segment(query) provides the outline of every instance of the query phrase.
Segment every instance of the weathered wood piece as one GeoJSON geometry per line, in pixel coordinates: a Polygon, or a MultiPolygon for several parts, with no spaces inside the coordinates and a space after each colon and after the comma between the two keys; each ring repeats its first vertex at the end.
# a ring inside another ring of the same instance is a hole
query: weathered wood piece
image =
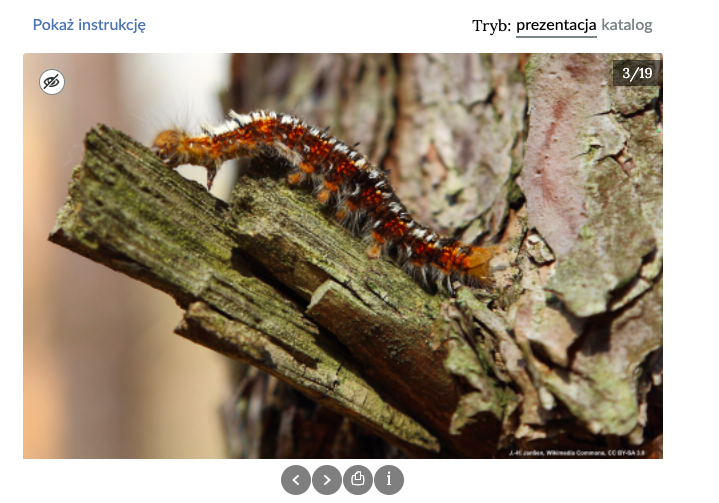
{"type": "MultiPolygon", "coordinates": [[[[208,193],[198,184],[186,180],[160,163],[150,151],[119,132],[101,125],[87,133],[85,160],[74,171],[67,200],[60,213],[49,240],[171,294],[188,313],[176,331],[184,336],[241,361],[256,365],[333,409],[358,421],[413,455],[431,455],[439,450],[438,440],[417,421],[386,401],[360,373],[345,350],[320,327],[305,315],[303,302],[257,277],[240,252],[232,231],[233,221],[228,206],[208,193]]],[[[295,216],[297,222],[303,221],[303,213],[295,216]]],[[[268,193],[256,192],[259,199],[268,193]]]]}
{"type": "MultiPolygon", "coordinates": [[[[258,180],[243,178],[233,192],[232,229],[238,247],[305,299],[311,300],[306,315],[334,334],[347,348],[366,373],[390,399],[431,429],[455,452],[470,456],[485,455],[496,450],[497,434],[482,434],[471,427],[451,434],[451,422],[462,394],[461,386],[444,367],[445,350],[431,345],[431,332],[442,302],[448,300],[444,295],[429,295],[410,277],[388,260],[367,260],[365,244],[322,213],[322,207],[306,192],[289,187],[284,181],[264,176],[258,180]]],[[[493,430],[499,421],[492,417],[493,430]]]]}

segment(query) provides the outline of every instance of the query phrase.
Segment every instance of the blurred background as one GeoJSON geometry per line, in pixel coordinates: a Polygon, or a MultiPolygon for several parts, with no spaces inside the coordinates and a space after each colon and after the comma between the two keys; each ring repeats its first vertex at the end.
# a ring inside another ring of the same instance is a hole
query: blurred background
{"type": "MultiPolygon", "coordinates": [[[[230,72],[230,55],[72,54],[28,54],[24,55],[23,277],[23,310],[24,336],[23,383],[24,458],[215,458],[227,455],[220,409],[230,395],[227,359],[172,333],[183,313],[169,296],[46,241],[65,198],[72,168],[82,160],[84,134],[98,121],[120,129],[148,145],[159,130],[177,125],[192,128],[204,120],[216,124],[223,115],[218,95],[227,91],[230,72]],[[42,73],[50,68],[61,71],[65,79],[65,88],[55,96],[43,94],[38,83],[42,73]]],[[[212,191],[219,197],[228,198],[235,175],[232,168],[222,169],[212,191]]],[[[205,183],[205,170],[186,166],[182,174],[205,183]]]]}

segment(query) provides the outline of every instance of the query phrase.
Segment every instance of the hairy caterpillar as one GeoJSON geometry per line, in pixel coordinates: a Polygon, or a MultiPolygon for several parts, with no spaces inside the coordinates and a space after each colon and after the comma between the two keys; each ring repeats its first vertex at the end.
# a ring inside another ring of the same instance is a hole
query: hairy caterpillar
{"type": "Polygon", "coordinates": [[[469,284],[487,285],[490,281],[490,262],[496,249],[466,245],[453,238],[441,236],[415,220],[394,193],[386,173],[371,163],[361,154],[321,129],[289,115],[262,110],[246,114],[229,111],[229,120],[215,127],[202,125],[202,135],[192,136],[179,129],[163,131],[155,138],[152,149],[166,165],[173,168],[185,163],[206,167],[208,173],[207,184],[209,189],[220,166],[229,159],[264,154],[284,159],[291,167],[287,179],[290,184],[297,184],[309,178],[314,186],[317,199],[323,204],[333,203],[337,209],[336,218],[346,225],[362,230],[361,234],[371,242],[367,255],[375,259],[388,250],[396,250],[400,261],[409,272],[420,277],[425,284],[444,285],[449,293],[453,295],[452,280],[459,280],[469,284]]]}

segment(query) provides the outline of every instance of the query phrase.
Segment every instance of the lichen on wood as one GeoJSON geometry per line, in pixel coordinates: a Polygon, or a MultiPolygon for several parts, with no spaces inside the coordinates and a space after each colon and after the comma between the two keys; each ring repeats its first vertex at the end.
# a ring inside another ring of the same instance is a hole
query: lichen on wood
{"type": "Polygon", "coordinates": [[[322,328],[304,315],[301,302],[260,279],[239,253],[230,228],[232,220],[228,206],[208,193],[198,184],[188,181],[162,165],[151,152],[116,130],[100,125],[88,133],[83,164],[74,171],[67,202],[61,210],[50,240],[168,293],[188,312],[177,330],[181,335],[239,360],[257,365],[332,408],[362,423],[376,433],[397,443],[409,453],[429,455],[440,450],[437,439],[418,422],[387,402],[348,360],[345,349],[327,337],[322,328]]]}

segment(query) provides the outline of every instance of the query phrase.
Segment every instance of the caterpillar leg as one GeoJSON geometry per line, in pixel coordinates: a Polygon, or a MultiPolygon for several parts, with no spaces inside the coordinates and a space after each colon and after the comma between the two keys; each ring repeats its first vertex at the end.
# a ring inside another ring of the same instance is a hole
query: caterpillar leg
{"type": "Polygon", "coordinates": [[[327,204],[330,200],[339,190],[339,185],[335,183],[330,182],[326,180],[320,182],[322,188],[318,191],[317,196],[318,201],[322,204],[327,204]]]}
{"type": "Polygon", "coordinates": [[[287,182],[292,185],[295,185],[300,183],[304,180],[305,176],[306,175],[302,172],[298,171],[299,172],[293,172],[287,175],[287,182]]]}
{"type": "Polygon", "coordinates": [[[218,171],[218,167],[216,166],[212,166],[214,167],[206,167],[207,171],[207,187],[208,191],[210,191],[213,183],[218,171]]]}
{"type": "Polygon", "coordinates": [[[376,232],[372,232],[368,238],[371,244],[367,252],[367,257],[375,259],[380,257],[382,252],[382,247],[386,244],[386,240],[382,236],[376,232]]]}
{"type": "Polygon", "coordinates": [[[445,286],[448,293],[451,297],[455,297],[457,292],[453,289],[451,276],[452,275],[448,274],[445,279],[446,284],[445,286]]]}
{"type": "Polygon", "coordinates": [[[298,164],[301,171],[307,174],[311,174],[314,173],[315,169],[312,165],[305,163],[302,162],[298,164]]]}
{"type": "Polygon", "coordinates": [[[367,256],[372,259],[376,259],[380,257],[381,255],[381,247],[379,244],[375,243],[371,245],[370,246],[367,251],[367,256]]]}
{"type": "Polygon", "coordinates": [[[327,204],[331,196],[332,195],[330,191],[326,189],[321,189],[317,194],[317,200],[322,204],[327,204]]]}

